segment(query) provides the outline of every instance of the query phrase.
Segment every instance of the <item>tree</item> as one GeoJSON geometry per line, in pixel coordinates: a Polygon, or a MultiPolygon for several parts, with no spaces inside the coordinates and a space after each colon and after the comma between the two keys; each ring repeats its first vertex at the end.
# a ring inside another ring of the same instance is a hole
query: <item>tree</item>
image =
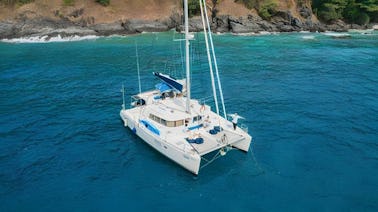
{"type": "Polygon", "coordinates": [[[199,0],[188,0],[188,9],[189,17],[192,17],[199,14],[200,13],[200,9],[199,0]]]}
{"type": "Polygon", "coordinates": [[[350,23],[355,23],[363,25],[369,23],[369,20],[378,21],[378,0],[313,0],[313,8],[317,13],[318,17],[322,20],[327,22],[331,22],[338,19],[342,19],[350,23]]]}
{"type": "Polygon", "coordinates": [[[265,1],[261,4],[259,4],[258,11],[259,15],[264,19],[270,19],[275,12],[276,14],[276,11],[277,5],[275,1],[271,0],[266,0],[268,1],[265,1]]]}
{"type": "Polygon", "coordinates": [[[344,10],[344,9],[347,5],[347,1],[343,0],[324,0],[319,2],[322,2],[318,11],[318,14],[321,19],[327,22],[331,22],[343,18],[342,14],[344,10]]]}

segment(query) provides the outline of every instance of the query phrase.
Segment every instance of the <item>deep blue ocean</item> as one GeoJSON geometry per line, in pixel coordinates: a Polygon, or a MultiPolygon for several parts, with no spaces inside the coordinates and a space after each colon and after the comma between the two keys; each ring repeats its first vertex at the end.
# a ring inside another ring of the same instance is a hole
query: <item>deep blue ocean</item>
{"type": "MultiPolygon", "coordinates": [[[[245,122],[253,139],[250,152],[233,151],[200,171],[199,177],[193,175],[151,148],[124,126],[119,117],[122,102],[121,87],[125,85],[127,99],[138,91],[135,47],[137,42],[140,62],[142,90],[152,89],[158,82],[150,72],[157,71],[178,75],[182,74],[180,43],[173,41],[178,34],[167,32],[121,37],[109,37],[72,42],[32,43],[0,43],[0,211],[228,211],[378,211],[378,32],[370,34],[352,33],[350,38],[336,39],[324,34],[298,33],[254,36],[216,35],[214,39],[226,104],[228,113],[237,112],[246,118],[245,122]]],[[[192,89],[194,98],[201,99],[211,95],[209,75],[207,68],[205,51],[198,46],[204,41],[198,36],[192,43],[193,52],[192,89]]]]}

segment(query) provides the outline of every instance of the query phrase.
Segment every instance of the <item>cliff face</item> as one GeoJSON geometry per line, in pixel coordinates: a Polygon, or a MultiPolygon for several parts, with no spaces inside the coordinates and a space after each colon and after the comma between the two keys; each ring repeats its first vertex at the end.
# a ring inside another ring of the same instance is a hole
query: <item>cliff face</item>
{"type": "MultiPolygon", "coordinates": [[[[11,6],[0,4],[0,39],[26,36],[57,35],[102,35],[135,33],[145,31],[164,31],[175,28],[180,28],[182,21],[182,11],[181,0],[111,0],[109,6],[105,7],[92,0],[74,0],[74,5],[65,5],[63,0],[34,0],[34,2],[23,5],[15,5],[11,6]]],[[[209,12],[212,16],[213,30],[221,32],[232,32],[239,33],[269,31],[284,31],[317,30],[321,31],[325,29],[312,13],[310,0],[291,0],[277,1],[271,17],[263,19],[256,9],[247,9],[243,3],[237,3],[233,0],[220,0],[216,1],[208,0],[209,12]]],[[[201,30],[201,23],[198,17],[193,17],[191,23],[192,30],[201,30]]],[[[345,29],[336,26],[336,31],[345,29]]]]}
{"type": "Polygon", "coordinates": [[[111,4],[105,7],[97,3],[93,0],[74,0],[74,5],[65,5],[63,0],[36,0],[31,3],[21,5],[5,5],[0,4],[0,38],[5,38],[26,36],[51,35],[61,34],[62,36],[69,35],[93,35],[122,34],[133,33],[141,31],[163,31],[173,28],[177,25],[176,21],[181,16],[175,11],[180,11],[181,6],[179,0],[111,0],[111,4]]]}
{"type": "Polygon", "coordinates": [[[250,9],[246,8],[243,4],[234,2],[234,0],[222,0],[215,6],[217,13],[214,21],[219,32],[220,31],[229,31],[237,33],[257,32],[266,31],[279,31],[283,32],[307,30],[315,31],[322,30],[319,22],[311,10],[311,0],[296,0],[274,1],[274,7],[269,10],[269,12],[265,11],[265,18],[262,13],[254,8],[250,9]]]}

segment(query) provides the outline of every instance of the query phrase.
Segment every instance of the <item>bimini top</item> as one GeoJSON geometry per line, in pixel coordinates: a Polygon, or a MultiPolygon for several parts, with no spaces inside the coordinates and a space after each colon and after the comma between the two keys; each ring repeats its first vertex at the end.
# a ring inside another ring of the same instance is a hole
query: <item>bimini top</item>
{"type": "Polygon", "coordinates": [[[163,82],[159,83],[155,85],[156,89],[158,89],[161,93],[170,92],[172,89],[170,86],[163,82]]]}
{"type": "Polygon", "coordinates": [[[173,89],[179,92],[180,94],[183,90],[183,86],[184,87],[182,82],[179,82],[183,80],[179,80],[173,78],[173,77],[159,73],[160,72],[153,72],[153,74],[161,80],[167,85],[173,89]]]}

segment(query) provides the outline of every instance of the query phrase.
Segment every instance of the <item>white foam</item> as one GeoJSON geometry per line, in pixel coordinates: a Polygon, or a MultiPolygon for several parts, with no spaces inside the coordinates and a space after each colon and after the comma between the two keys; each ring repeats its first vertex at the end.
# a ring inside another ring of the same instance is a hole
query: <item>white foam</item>
{"type": "Polygon", "coordinates": [[[10,39],[4,39],[0,40],[3,42],[12,43],[41,43],[60,42],[68,42],[86,40],[90,40],[99,38],[99,36],[92,35],[82,36],[75,35],[73,36],[61,37],[61,35],[58,35],[54,37],[50,37],[46,35],[42,36],[26,37],[25,37],[10,39]]]}
{"type": "Polygon", "coordinates": [[[308,36],[302,36],[302,39],[307,40],[315,40],[315,36],[311,35],[306,35],[308,36]]]}
{"type": "Polygon", "coordinates": [[[267,35],[274,34],[272,32],[264,31],[260,31],[259,34],[262,35],[267,35]]]}
{"type": "Polygon", "coordinates": [[[242,36],[252,36],[267,35],[276,35],[281,33],[277,32],[273,32],[265,31],[261,31],[256,33],[255,32],[241,33],[232,33],[233,35],[242,36]]]}
{"type": "Polygon", "coordinates": [[[374,31],[373,29],[366,29],[362,30],[356,29],[351,29],[347,31],[353,33],[358,33],[364,35],[372,34],[374,31]]]}
{"type": "Polygon", "coordinates": [[[232,35],[239,36],[253,36],[257,34],[253,32],[249,32],[251,33],[231,33],[232,35]]]}
{"type": "Polygon", "coordinates": [[[335,38],[346,38],[351,37],[351,35],[347,33],[343,33],[331,32],[325,32],[324,35],[329,36],[335,38]]]}

